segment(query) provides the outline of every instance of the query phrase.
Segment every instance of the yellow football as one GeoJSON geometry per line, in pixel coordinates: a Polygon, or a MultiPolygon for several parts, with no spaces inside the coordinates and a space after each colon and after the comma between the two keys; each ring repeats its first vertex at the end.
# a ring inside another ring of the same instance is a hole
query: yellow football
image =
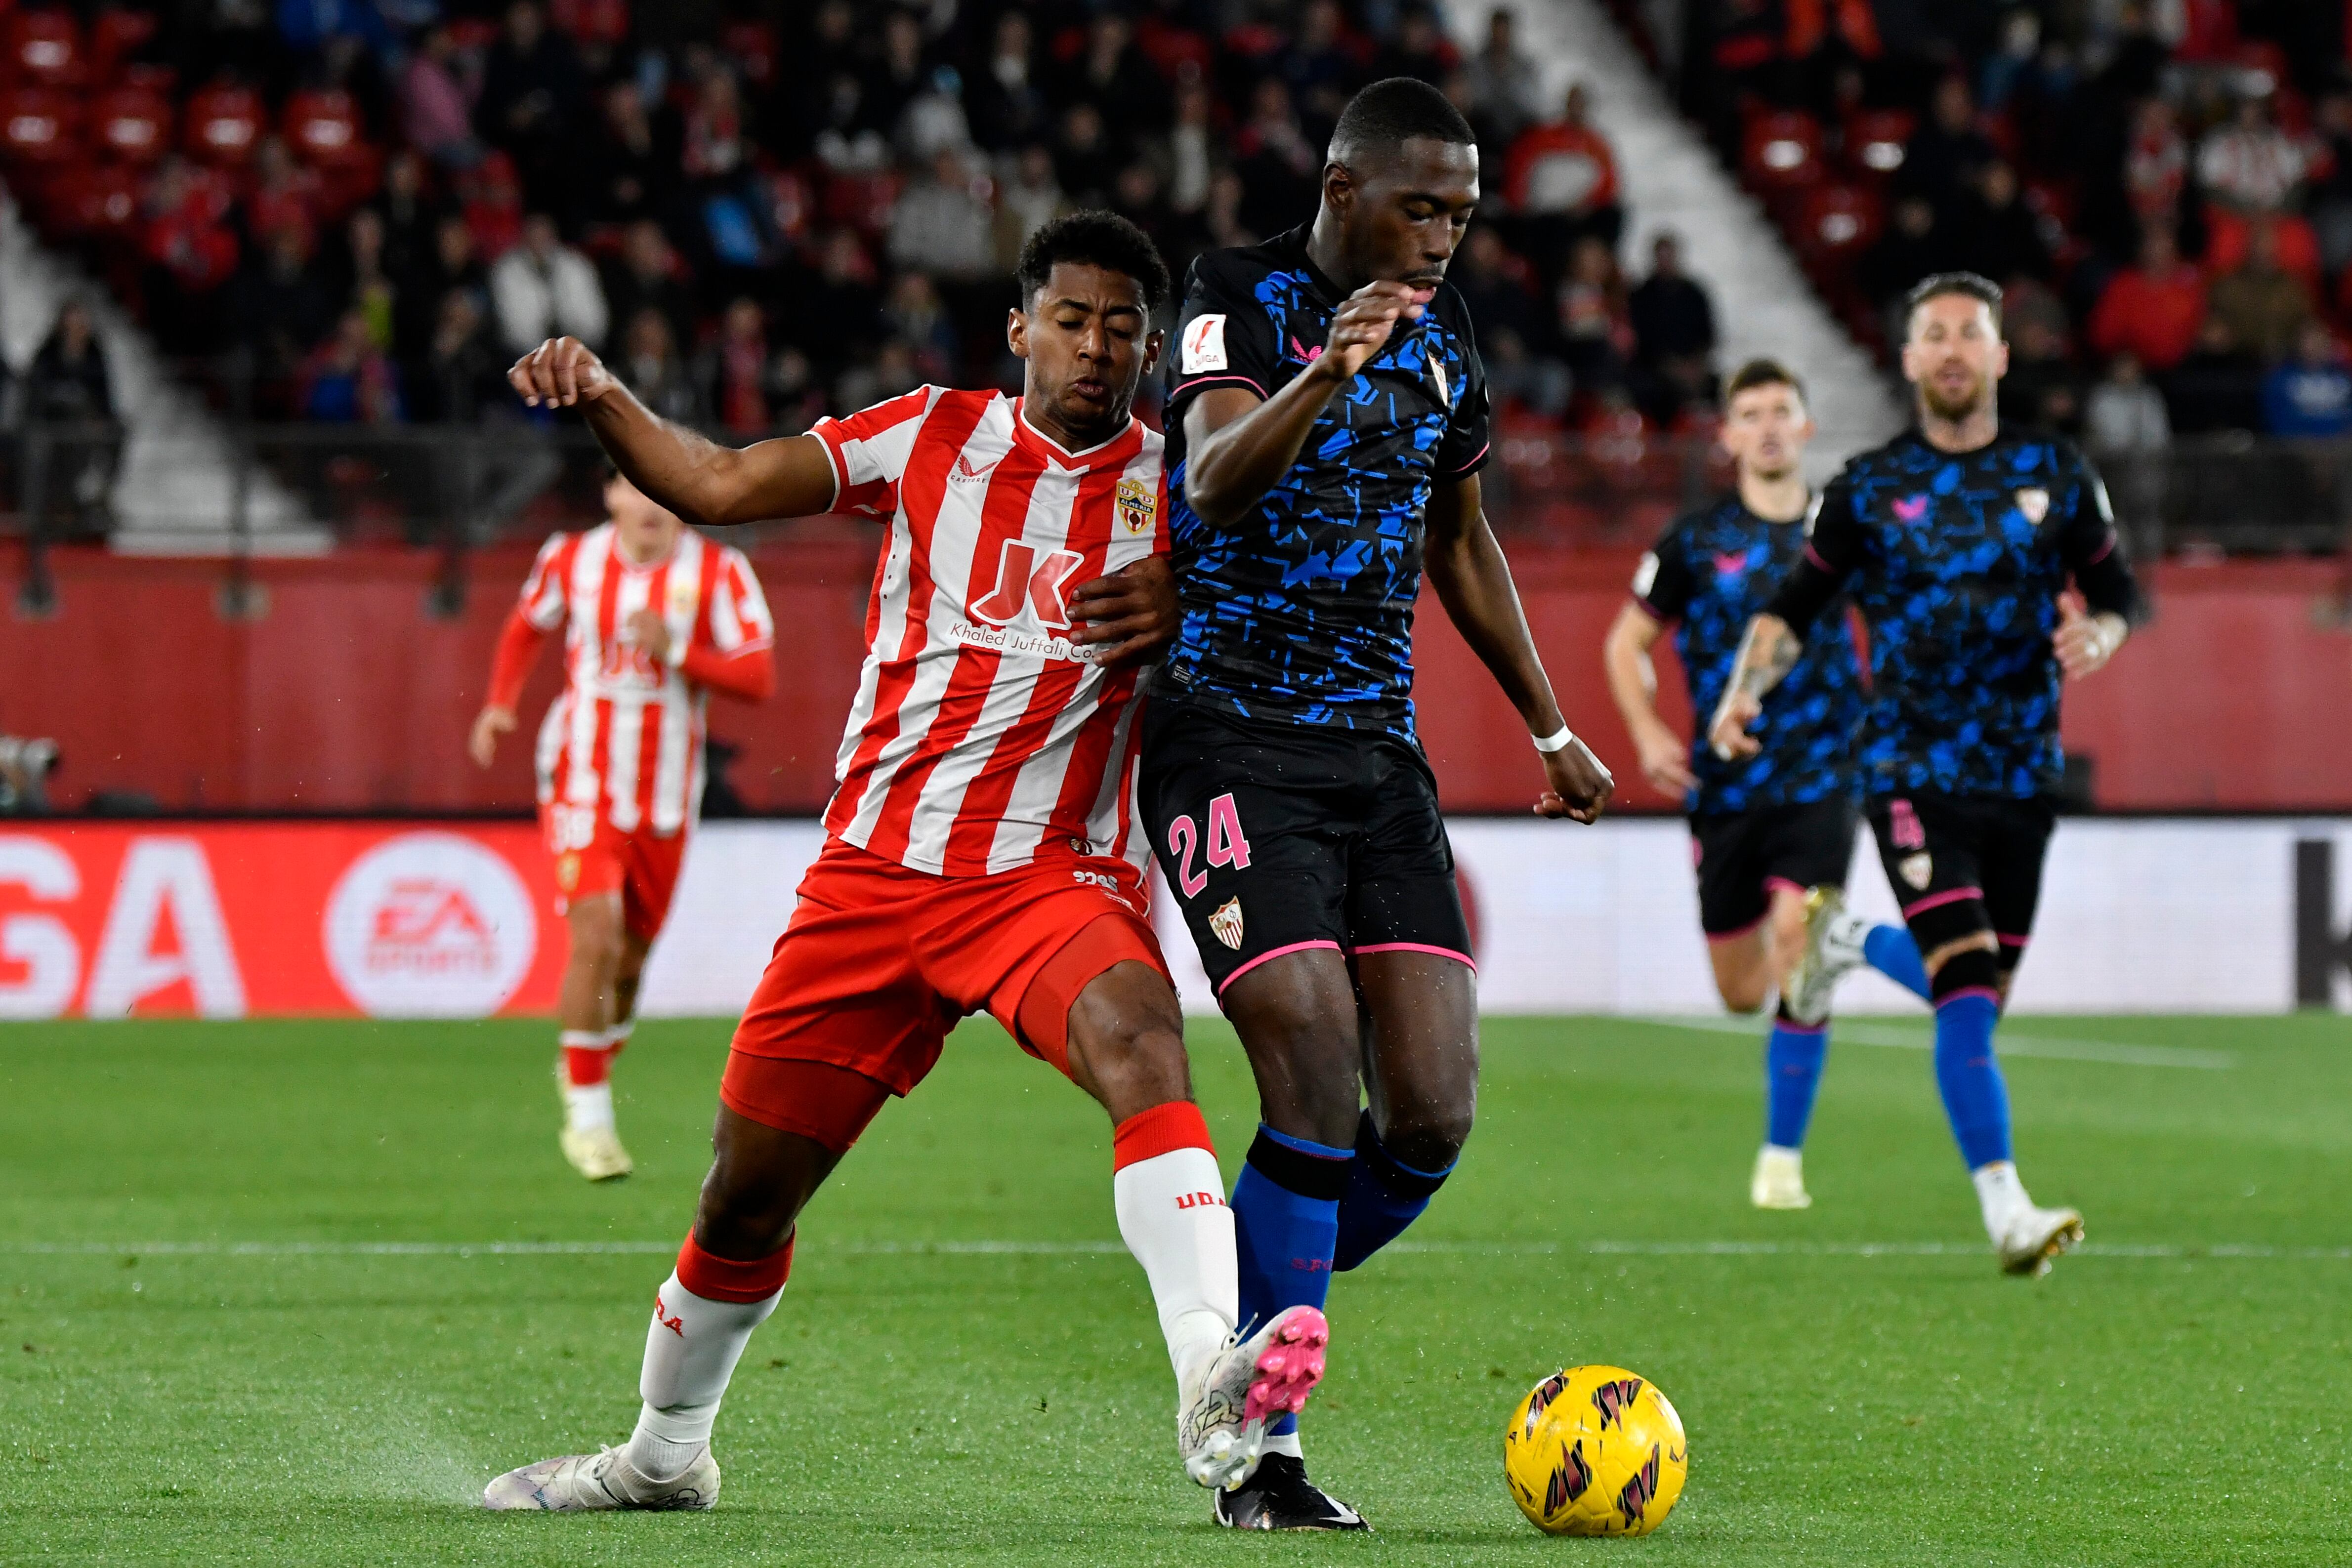
{"type": "Polygon", "coordinates": [[[1538,1385],[1514,1412],[1505,1435],[1504,1458],[1507,1481],[1514,1500],[1533,1524],[1547,1533],[1574,1535],[1641,1535],[1657,1528],[1673,1508],[1687,1478],[1687,1445],[1683,1425],[1673,1405],[1654,1384],[1621,1367],[1589,1365],[1562,1370],[1538,1385]]]}

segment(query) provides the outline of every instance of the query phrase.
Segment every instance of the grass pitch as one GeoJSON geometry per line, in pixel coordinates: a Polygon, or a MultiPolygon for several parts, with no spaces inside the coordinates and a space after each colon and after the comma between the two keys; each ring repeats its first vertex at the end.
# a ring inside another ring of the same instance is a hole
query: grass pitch
{"type": "MultiPolygon", "coordinates": [[[[555,1152],[549,1030],[541,1024],[9,1024],[0,1044],[0,1562],[607,1563],[2338,1563],[2352,1560],[2352,1250],[2343,1178],[2352,1146],[2352,1039],[2338,1018],[2019,1020],[2008,1065],[2023,1168],[2037,1196],[2085,1209],[2093,1247],[2034,1284],[1997,1275],[1940,1118],[1918,1022],[1857,1024],[1834,1043],[1808,1162],[1814,1209],[1762,1216],[1745,1202],[1759,1115],[1753,1037],[1606,1019],[1492,1021],[1481,1123],[1460,1173],[1405,1245],[1336,1282],[1334,1365],[1306,1428],[1315,1473],[1374,1522],[1370,1538],[1235,1538],[1214,1530],[1173,1458],[1169,1382],[1140,1273],[1115,1242],[1106,1124],[1090,1103],[985,1025],[961,1033],[931,1082],[885,1115],[806,1216],[793,1285],[745,1360],[719,1426],[724,1498],[710,1516],[490,1517],[470,1506],[494,1472],[625,1434],[646,1312],[702,1172],[725,1026],[648,1024],[616,1075],[635,1179],[592,1189],[555,1152]],[[1662,1384],[1689,1425],[1691,1481],[1666,1526],[1642,1542],[1546,1541],[1523,1523],[1500,1483],[1499,1426],[1526,1387],[1563,1362],[1621,1362],[1662,1384]]],[[[1245,1145],[1253,1103],[1230,1036],[1194,1025],[1199,1088],[1230,1167],[1245,1145]]]]}

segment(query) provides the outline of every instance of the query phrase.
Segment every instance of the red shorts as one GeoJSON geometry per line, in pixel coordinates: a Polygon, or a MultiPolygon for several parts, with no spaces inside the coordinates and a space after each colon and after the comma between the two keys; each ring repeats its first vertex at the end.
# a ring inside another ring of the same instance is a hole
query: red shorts
{"type": "Polygon", "coordinates": [[[625,927],[630,934],[649,944],[661,929],[673,898],[688,834],[683,830],[663,837],[646,826],[626,834],[616,829],[598,808],[556,801],[541,805],[542,835],[553,861],[557,915],[568,915],[572,901],[614,892],[621,894],[625,927]]]}
{"type": "Polygon", "coordinates": [[[721,1089],[722,1103],[751,1120],[845,1150],[888,1094],[907,1094],[936,1064],[947,1033],[966,1015],[987,1010],[1032,1054],[1067,1073],[1066,1014],[1085,986],[1121,961],[1139,961],[1168,974],[1145,909],[1142,881],[1131,864],[1106,858],[1059,858],[983,877],[945,877],[915,871],[830,837],[799,887],[799,903],[735,1034],[721,1089]]]}

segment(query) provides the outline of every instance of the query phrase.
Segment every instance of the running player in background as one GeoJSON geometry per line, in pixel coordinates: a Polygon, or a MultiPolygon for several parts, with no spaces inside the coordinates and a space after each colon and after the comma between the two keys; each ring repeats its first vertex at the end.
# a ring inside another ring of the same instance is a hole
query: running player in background
{"type": "Polygon", "coordinates": [[[869,648],[842,747],[826,841],[733,1040],[699,1211],[648,1325],[638,1425],[625,1448],[527,1465],[489,1484],[487,1507],[565,1511],[710,1507],[720,1481],[709,1440],[732,1368],[784,1288],[801,1209],[881,1108],[927,1075],[958,1019],[982,1010],[1101,1103],[1113,1122],[1113,1202],[1121,1234],[1149,1277],[1178,1386],[1178,1442],[1188,1473],[1204,1487],[1239,1484],[1256,1464],[1267,1420],[1298,1409],[1323,1372],[1324,1318],[1309,1306],[1267,1317],[1238,1343],[1234,1228],[1203,1119],[1192,1098],[1179,1004],[1145,913],[1146,845],[1133,831],[1139,668],[1172,633],[1161,438],[1131,416],[1132,397],[1161,348],[1149,317],[1168,291],[1165,267],[1140,230],[1108,213],[1079,213],[1043,225],[1023,248],[1007,340],[1026,364],[1024,397],[927,386],[800,436],[727,450],[654,417],[574,339],[550,341],[518,363],[509,377],[530,402],[578,406],[608,454],[647,492],[706,526],[829,512],[866,512],[889,528],[867,614],[869,648]]]}
{"type": "Polygon", "coordinates": [[[1726,382],[1721,443],[1735,459],[1736,492],[1677,519],[1642,561],[1628,601],[1607,634],[1603,658],[1612,693],[1634,740],[1645,777],[1659,789],[1686,797],[1702,921],[1718,992],[1729,1010],[1750,1014],[1780,996],[1765,1051],[1767,1133],[1751,1174],[1751,1200],[1759,1208],[1805,1208],[1811,1202],[1802,1181],[1801,1149],[1826,1056],[1829,1007],[1845,946],[1925,999],[1929,985],[1908,932],[1843,916],[1842,892],[1853,851],[1860,800],[1853,752],[1864,706],[1853,633],[1841,605],[1764,704],[1755,756],[1728,762],[1703,747],[1696,755],[1657,713],[1651,650],[1670,622],[1696,714],[1708,716],[1722,695],[1748,622],[1768,603],[1804,549],[1814,498],[1801,472],[1804,450],[1814,432],[1800,382],[1780,363],[1759,359],[1742,367],[1726,382]],[[1818,945],[1843,944],[1826,961],[1807,961],[1818,945]]]}
{"type": "MultiPolygon", "coordinates": [[[[1368,86],[1343,111],[1330,141],[1318,215],[1262,246],[1205,252],[1188,278],[1167,417],[1183,631],[1154,684],[1144,737],[1144,812],[1208,975],[1253,1063],[1263,1121],[1234,1190],[1244,1321],[1325,1301],[1332,1272],[1360,1266],[1423,1213],[1454,1166],[1474,1120],[1478,1074],[1475,966],[1433,775],[1412,727],[1412,622],[1424,577],[1525,724],[1546,784],[1537,811],[1591,822],[1603,810],[1612,780],[1563,720],[1481,504],[1477,475],[1488,454],[1488,396],[1465,306],[1442,277],[1480,194],[1472,131],[1441,92],[1409,78],[1368,86]]],[[[1283,1421],[1253,1481],[1214,1498],[1217,1522],[1239,1529],[1362,1530],[1362,1518],[1308,1481],[1294,1421],[1283,1421]]]]}
{"type": "Polygon", "coordinates": [[[1769,606],[1749,622],[1732,674],[1707,727],[1711,747],[1727,761],[1758,756],[1765,696],[1797,666],[1819,614],[1848,583],[1869,627],[1874,682],[1860,755],[1868,811],[1885,870],[1922,956],[1936,1010],[1936,1071],[1952,1131],[1977,1187],[1987,1231],[2005,1270],[2034,1275],[2084,1234],[2079,1213],[2033,1205],[2013,1165],[2008,1099],[1993,1047],[1997,1020],[2032,926],[2063,761],[2059,735],[2061,682],[2095,673],[2124,643],[2137,597],[2096,472],[2066,440],[1999,426],[1996,385],[2007,368],[1999,285],[1971,273],[1943,273],[1926,278],[1908,295],[1902,369],[1916,392],[1917,427],[1852,460],[1826,492],[1807,549],[1769,606]],[[2067,594],[2069,575],[2089,611],[2067,594]]]}
{"type": "Polygon", "coordinates": [[[536,757],[541,821],[570,936],[560,997],[557,1076],[566,1115],[560,1141],[566,1160],[592,1182],[628,1176],[633,1163],[617,1136],[609,1071],[632,1033],[642,970],[668,909],[705,786],[705,711],[710,692],[761,702],[773,693],[772,623],[750,564],[739,550],[704,539],[614,470],[604,487],[609,522],[580,535],[553,535],[541,549],[498,644],[486,703],[473,723],[469,751],[481,768],[491,766],[500,736],[517,727],[516,702],[544,640],[562,629],[567,686],[540,727],[536,757]]]}

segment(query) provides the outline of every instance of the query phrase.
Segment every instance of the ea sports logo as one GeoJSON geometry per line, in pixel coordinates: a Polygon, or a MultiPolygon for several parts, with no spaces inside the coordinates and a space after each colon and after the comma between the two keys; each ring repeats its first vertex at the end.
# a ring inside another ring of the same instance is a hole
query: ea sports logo
{"type": "Polygon", "coordinates": [[[494,1013],[512,997],[528,974],[537,947],[537,922],[526,887],[505,859],[473,841],[450,833],[417,832],[389,840],[363,854],[347,869],[327,903],[323,937],[330,966],[348,997],[367,1015],[388,1017],[479,1017],[494,1013]]]}

